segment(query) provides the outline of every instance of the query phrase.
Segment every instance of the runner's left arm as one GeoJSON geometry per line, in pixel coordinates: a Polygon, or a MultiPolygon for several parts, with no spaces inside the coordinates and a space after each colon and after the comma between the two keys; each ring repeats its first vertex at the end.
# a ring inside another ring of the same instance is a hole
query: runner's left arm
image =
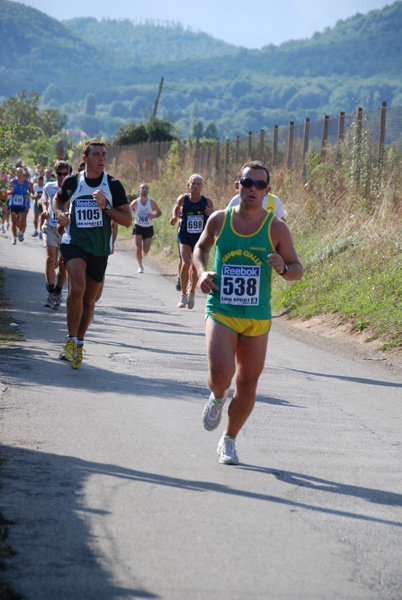
{"type": "Polygon", "coordinates": [[[207,207],[205,211],[205,214],[208,218],[214,211],[214,206],[212,201],[210,198],[206,198],[207,202],[207,207]]]}
{"type": "Polygon", "coordinates": [[[162,212],[155,201],[151,199],[151,203],[152,211],[153,211],[149,216],[150,219],[159,218],[162,214],[162,212]]]}

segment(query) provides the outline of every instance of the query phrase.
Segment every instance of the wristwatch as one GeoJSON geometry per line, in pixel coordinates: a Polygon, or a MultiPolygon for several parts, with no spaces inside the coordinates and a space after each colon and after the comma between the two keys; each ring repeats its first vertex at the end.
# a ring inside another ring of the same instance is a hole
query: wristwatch
{"type": "Polygon", "coordinates": [[[107,201],[105,208],[102,209],[103,211],[110,210],[113,208],[109,201],[107,201]]]}
{"type": "Polygon", "coordinates": [[[284,268],[283,272],[278,275],[283,276],[288,272],[289,268],[287,264],[284,264],[284,268]]]}

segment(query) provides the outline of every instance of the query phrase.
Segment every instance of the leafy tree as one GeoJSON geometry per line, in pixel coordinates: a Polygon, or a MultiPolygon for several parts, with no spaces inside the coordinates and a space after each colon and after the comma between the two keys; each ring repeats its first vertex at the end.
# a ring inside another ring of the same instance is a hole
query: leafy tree
{"type": "Polygon", "coordinates": [[[23,153],[24,161],[28,164],[52,165],[56,159],[56,144],[60,136],[53,136],[49,138],[40,135],[39,137],[31,141],[26,147],[23,153]]]}
{"type": "Polygon", "coordinates": [[[190,114],[193,119],[195,119],[199,118],[199,114],[200,114],[198,101],[196,98],[191,105],[190,108],[190,114]]]}
{"type": "Polygon", "coordinates": [[[54,83],[50,83],[41,95],[41,100],[42,104],[49,106],[52,100],[57,102],[58,106],[59,105],[66,101],[66,95],[62,89],[58,85],[54,83]]]}
{"type": "Polygon", "coordinates": [[[123,118],[127,117],[127,115],[128,111],[126,106],[123,102],[117,100],[113,102],[112,102],[110,106],[109,115],[112,117],[119,117],[123,118]]]}
{"type": "Polygon", "coordinates": [[[155,117],[149,117],[145,123],[138,123],[140,124],[131,123],[122,126],[117,130],[115,138],[113,140],[113,144],[118,145],[133,145],[145,142],[164,141],[171,141],[176,138],[176,135],[173,124],[167,119],[159,119],[155,117]]]}
{"type": "MultiPolygon", "coordinates": [[[[4,121],[0,121],[0,170],[10,170],[10,158],[15,155],[20,145],[18,141],[18,133],[17,126],[15,125],[6,124],[4,121]]],[[[1,186],[1,179],[0,184],[1,186]]]]}
{"type": "Polygon", "coordinates": [[[103,131],[109,138],[113,137],[116,133],[116,132],[121,125],[121,119],[116,117],[104,117],[102,120],[103,131]]]}
{"type": "Polygon", "coordinates": [[[96,100],[94,94],[91,92],[86,95],[85,102],[85,114],[88,115],[95,116],[96,110],[96,100]]]}
{"type": "Polygon", "coordinates": [[[189,135],[189,139],[192,140],[199,140],[204,134],[204,128],[203,121],[200,119],[196,119],[192,122],[189,135]]]}
{"type": "Polygon", "coordinates": [[[98,134],[102,133],[103,129],[102,121],[98,118],[91,115],[87,115],[81,114],[74,117],[73,122],[74,126],[84,131],[88,136],[93,137],[98,134]]]}
{"type": "Polygon", "coordinates": [[[146,129],[144,124],[129,123],[129,124],[121,126],[117,131],[115,136],[113,140],[113,144],[125,146],[126,145],[133,145],[142,143],[148,141],[146,129]]]}
{"type": "Polygon", "coordinates": [[[171,141],[177,138],[174,126],[169,120],[165,118],[161,119],[154,117],[150,117],[145,124],[147,134],[149,142],[158,141],[171,141]]]}
{"type": "Polygon", "coordinates": [[[136,96],[132,102],[131,104],[130,115],[134,118],[142,116],[146,116],[147,109],[149,109],[149,104],[144,96],[136,96]]]}
{"type": "Polygon", "coordinates": [[[59,133],[65,124],[65,121],[59,112],[54,109],[47,109],[41,112],[38,105],[39,101],[39,95],[34,90],[28,95],[24,89],[18,95],[8,98],[0,107],[0,119],[5,121],[10,124],[18,125],[17,136],[18,141],[22,142],[26,142],[30,141],[39,135],[50,137],[59,133]]]}
{"type": "Polygon", "coordinates": [[[213,122],[210,122],[206,127],[204,131],[204,137],[207,139],[219,140],[217,125],[213,122]]]}

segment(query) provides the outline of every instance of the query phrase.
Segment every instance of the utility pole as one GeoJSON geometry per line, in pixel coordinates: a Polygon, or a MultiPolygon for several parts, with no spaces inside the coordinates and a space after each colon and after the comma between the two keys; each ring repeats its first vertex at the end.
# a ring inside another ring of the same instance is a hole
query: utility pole
{"type": "Polygon", "coordinates": [[[158,94],[156,99],[154,108],[153,117],[156,117],[158,105],[162,89],[163,85],[164,78],[162,77],[159,85],[159,89],[158,94]]]}

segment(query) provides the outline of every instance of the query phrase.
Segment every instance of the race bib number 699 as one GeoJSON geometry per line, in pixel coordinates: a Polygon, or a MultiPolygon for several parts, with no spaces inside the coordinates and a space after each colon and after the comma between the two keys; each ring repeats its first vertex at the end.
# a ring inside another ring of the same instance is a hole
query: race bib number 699
{"type": "Polygon", "coordinates": [[[221,281],[220,300],[221,304],[228,304],[248,306],[259,306],[259,301],[260,279],[261,275],[260,266],[223,265],[221,281]]]}

